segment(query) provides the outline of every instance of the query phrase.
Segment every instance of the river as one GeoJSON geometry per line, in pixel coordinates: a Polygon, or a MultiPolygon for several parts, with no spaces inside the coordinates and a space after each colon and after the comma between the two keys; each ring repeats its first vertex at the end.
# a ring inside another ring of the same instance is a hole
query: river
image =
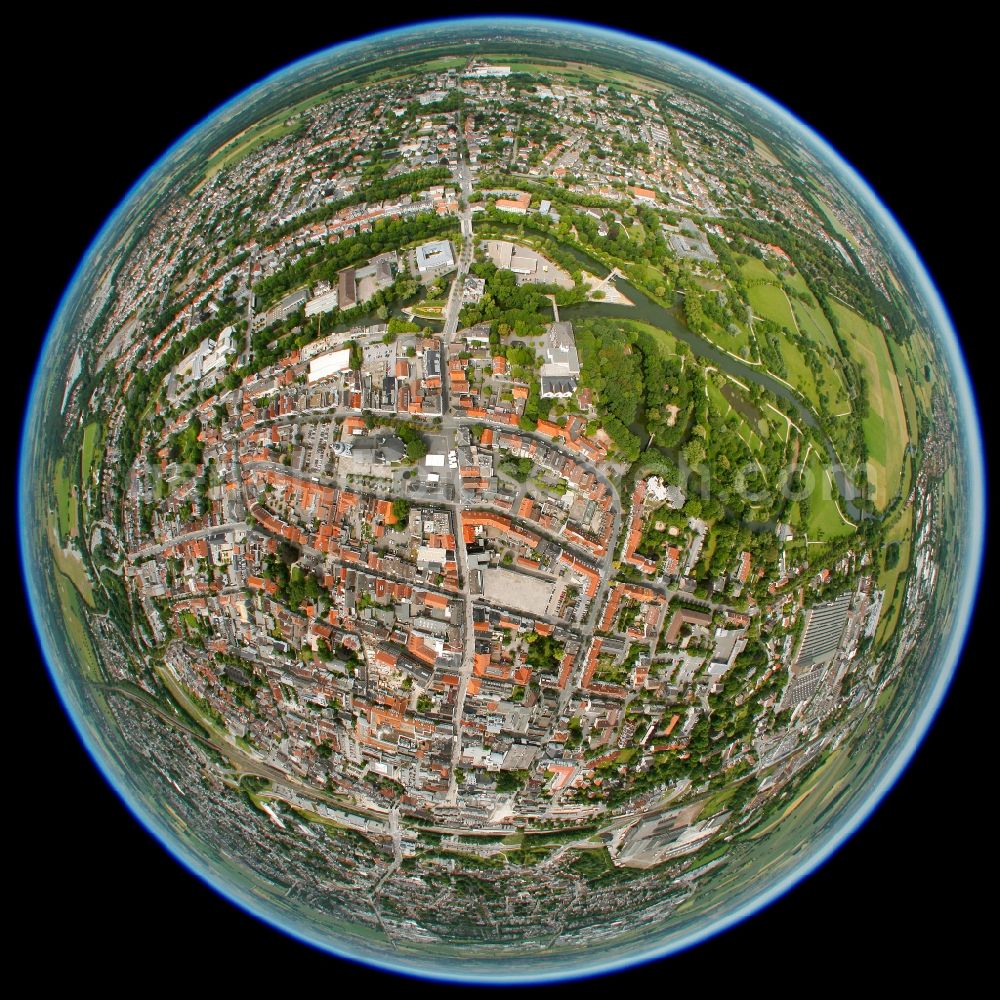
{"type": "MultiPolygon", "coordinates": [[[[665,330],[689,346],[693,354],[704,359],[722,371],[744,382],[752,382],[791,404],[799,419],[812,430],[825,449],[845,513],[856,521],[867,515],[853,503],[859,492],[839,460],[832,443],[821,428],[815,415],[789,387],[766,371],[725,352],[689,329],[676,312],[662,306],[622,277],[615,277],[614,282],[618,290],[635,304],[628,306],[592,301],[560,309],[561,317],[572,320],[594,317],[617,317],[641,321],[665,330]]],[[[584,265],[593,270],[593,260],[584,265]]]]}

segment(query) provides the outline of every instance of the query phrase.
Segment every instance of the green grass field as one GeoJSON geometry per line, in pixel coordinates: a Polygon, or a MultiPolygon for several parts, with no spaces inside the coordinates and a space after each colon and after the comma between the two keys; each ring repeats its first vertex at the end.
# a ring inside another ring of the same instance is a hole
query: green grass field
{"type": "Polygon", "coordinates": [[[849,344],[852,355],[862,365],[868,386],[869,412],[862,425],[869,454],[869,472],[875,484],[875,505],[881,511],[898,490],[901,480],[903,454],[908,441],[903,400],[893,367],[889,349],[881,331],[839,302],[833,301],[833,308],[839,320],[841,332],[849,344]]]}
{"type": "Polygon", "coordinates": [[[740,269],[745,279],[749,281],[757,280],[772,281],[776,280],[775,275],[771,272],[763,261],[756,257],[750,256],[740,265],[740,269]]]}
{"type": "MultiPolygon", "coordinates": [[[[881,645],[890,637],[894,631],[900,615],[905,587],[905,578],[910,565],[913,516],[913,508],[907,508],[900,513],[886,533],[886,546],[894,542],[899,542],[899,559],[895,567],[889,571],[884,568],[884,560],[880,565],[880,571],[878,577],[878,586],[885,590],[885,598],[875,638],[876,645],[881,645]]],[[[884,553],[880,553],[879,558],[884,559],[884,553]]]]}
{"type": "MultiPolygon", "coordinates": [[[[823,354],[831,341],[837,344],[827,323],[827,335],[811,316],[808,328],[800,324],[798,308],[806,309],[803,304],[789,299],[774,273],[760,260],[752,258],[740,267],[748,281],[758,282],[749,287],[750,304],[755,316],[775,322],[792,332],[800,333],[818,343],[823,354]]],[[[800,349],[787,338],[780,337],[780,349],[788,373],[783,377],[800,391],[816,411],[821,411],[820,393],[826,392],[828,410],[836,415],[851,412],[842,380],[835,373],[824,356],[818,379],[813,373],[800,349]]],[[[807,290],[804,280],[794,273],[792,285],[807,290]]],[[[818,316],[825,320],[817,308],[818,316]]]]}
{"type": "Polygon", "coordinates": [[[677,354],[676,350],[678,341],[672,334],[650,324],[639,321],[631,320],[626,320],[623,325],[631,326],[636,329],[645,331],[653,337],[662,351],[667,354],[677,354]]]}
{"type": "Polygon", "coordinates": [[[828,399],[827,406],[830,413],[836,416],[844,416],[850,413],[850,405],[842,375],[839,366],[839,361],[831,360],[831,352],[835,360],[841,358],[840,350],[828,321],[818,306],[809,306],[797,300],[793,300],[792,305],[798,324],[799,331],[818,346],[822,367],[818,380],[817,386],[826,392],[828,399]]]}
{"type": "MultiPolygon", "coordinates": [[[[749,289],[750,303],[755,315],[772,320],[792,331],[797,329],[795,320],[783,289],[778,284],[753,284],[749,289]]],[[[772,282],[777,280],[771,275],[772,282]]]]}
{"type": "Polygon", "coordinates": [[[81,482],[85,485],[89,483],[93,461],[97,446],[101,436],[102,426],[99,422],[94,421],[85,426],[83,434],[83,440],[81,457],[82,461],[82,477],[81,482]]]}
{"type": "Polygon", "coordinates": [[[59,538],[61,543],[78,534],[78,511],[73,483],[67,473],[65,458],[55,465],[54,488],[57,508],[59,538]]]}
{"type": "Polygon", "coordinates": [[[831,481],[824,454],[813,448],[810,454],[807,466],[812,474],[814,486],[810,499],[810,508],[808,520],[801,528],[808,534],[810,541],[826,541],[852,534],[856,530],[854,525],[842,517],[837,504],[839,495],[835,484],[831,481]]]}
{"type": "Polygon", "coordinates": [[[720,812],[740,788],[741,782],[737,781],[731,781],[718,790],[705,801],[699,815],[702,819],[710,817],[720,812]]]}
{"type": "MultiPolygon", "coordinates": [[[[839,345],[828,321],[814,299],[808,304],[787,296],[778,283],[778,277],[760,260],[751,258],[740,267],[748,281],[765,281],[771,284],[754,284],[749,290],[751,305],[756,315],[775,321],[813,341],[819,350],[822,367],[817,377],[807,366],[800,350],[792,344],[783,341],[782,352],[788,371],[788,380],[798,387],[815,407],[819,408],[819,393],[826,392],[828,413],[843,417],[851,412],[844,381],[838,369],[836,359],[840,354],[839,345]]],[[[800,274],[793,270],[783,274],[784,281],[795,291],[809,294],[808,286],[800,274]]]]}

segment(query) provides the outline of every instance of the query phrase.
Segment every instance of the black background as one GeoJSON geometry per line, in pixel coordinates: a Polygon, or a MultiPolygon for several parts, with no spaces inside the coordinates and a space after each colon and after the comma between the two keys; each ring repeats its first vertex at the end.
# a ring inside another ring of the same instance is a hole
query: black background
{"type": "MultiPolygon", "coordinates": [[[[21,403],[49,319],[86,246],[132,184],[179,136],[228,98],[288,62],[330,44],[407,20],[383,6],[376,17],[345,7],[273,10],[260,20],[231,6],[175,19],[176,7],[125,25],[76,14],[61,18],[55,36],[43,19],[36,26],[45,56],[9,90],[7,147],[16,175],[7,186],[7,239],[18,265],[8,276],[7,343],[14,343],[21,403]]],[[[979,55],[963,25],[940,19],[912,24],[840,7],[826,9],[824,23],[808,28],[790,5],[754,6],[739,16],[699,3],[692,12],[664,6],[662,16],[542,4],[523,11],[590,18],[670,42],[716,63],[773,96],[821,133],[864,175],[910,235],[952,311],[981,399],[989,406],[987,327],[980,325],[983,299],[996,295],[974,231],[986,221],[990,162],[980,150],[979,81],[970,75],[979,55]]],[[[906,773],[873,817],[823,868],[764,912],[695,949],[614,977],[551,988],[554,993],[646,988],[742,991],[848,987],[871,961],[876,979],[943,961],[958,973],[976,959],[969,904],[983,888],[986,790],[977,745],[987,714],[970,709],[990,663],[982,619],[992,603],[984,591],[956,680],[938,719],[906,773]]],[[[172,982],[227,990],[238,982],[258,988],[408,988],[398,977],[351,965],[292,941],[230,905],[179,866],[134,820],[101,778],[78,742],[48,682],[25,610],[7,624],[21,678],[5,686],[18,717],[28,717],[24,693],[31,698],[29,742],[7,748],[21,781],[7,784],[8,820],[27,807],[27,816],[15,823],[21,846],[7,861],[29,873],[31,890],[20,903],[21,933],[40,942],[58,938],[59,963],[88,979],[119,970],[173,971],[172,982]]],[[[444,16],[463,11],[440,5],[422,12],[444,16]]]]}

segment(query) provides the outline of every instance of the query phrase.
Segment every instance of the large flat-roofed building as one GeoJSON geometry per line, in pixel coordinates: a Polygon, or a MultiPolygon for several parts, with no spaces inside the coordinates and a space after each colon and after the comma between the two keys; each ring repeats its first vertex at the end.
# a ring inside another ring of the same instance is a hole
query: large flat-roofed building
{"type": "Polygon", "coordinates": [[[357,300],[357,288],[356,273],[354,268],[346,268],[338,272],[338,288],[339,308],[343,310],[355,305],[357,300]]]}
{"type": "Polygon", "coordinates": [[[434,270],[451,268],[455,266],[454,254],[451,242],[447,240],[439,240],[424,244],[416,248],[416,259],[418,271],[423,274],[434,270]]]}
{"type": "Polygon", "coordinates": [[[393,434],[359,436],[351,442],[352,456],[371,465],[385,465],[398,463],[406,457],[406,447],[403,441],[397,436],[393,434]]]}
{"type": "Polygon", "coordinates": [[[556,364],[566,369],[567,373],[574,376],[580,374],[580,366],[572,324],[567,321],[551,323],[545,337],[544,350],[548,364],[556,364]]]}
{"type": "Polygon", "coordinates": [[[175,366],[168,379],[166,392],[168,400],[173,401],[177,399],[196,383],[226,366],[228,356],[239,349],[233,326],[228,326],[220,333],[217,341],[209,338],[204,341],[190,354],[175,366]]]}
{"type": "Polygon", "coordinates": [[[350,369],[350,350],[346,348],[315,357],[310,362],[307,379],[310,383],[350,369]]]}
{"type": "Polygon", "coordinates": [[[304,306],[309,299],[309,288],[305,287],[291,292],[265,312],[256,314],[252,323],[255,330],[264,328],[276,322],[284,320],[299,308],[304,306]]]}
{"type": "Polygon", "coordinates": [[[306,303],[305,308],[305,316],[310,317],[317,314],[327,312],[337,308],[339,297],[339,289],[333,289],[318,295],[306,303]]]}
{"type": "Polygon", "coordinates": [[[511,72],[511,66],[487,65],[474,68],[463,75],[467,78],[499,78],[509,76],[511,72]]]}
{"type": "Polygon", "coordinates": [[[815,605],[805,612],[805,626],[801,643],[794,667],[808,667],[830,660],[839,648],[846,623],[851,600],[851,592],[846,592],[834,600],[815,605]]]}
{"type": "Polygon", "coordinates": [[[543,349],[546,360],[542,365],[540,371],[540,395],[545,398],[563,398],[571,396],[575,390],[580,372],[580,364],[571,323],[564,321],[551,324],[546,334],[543,349]]]}

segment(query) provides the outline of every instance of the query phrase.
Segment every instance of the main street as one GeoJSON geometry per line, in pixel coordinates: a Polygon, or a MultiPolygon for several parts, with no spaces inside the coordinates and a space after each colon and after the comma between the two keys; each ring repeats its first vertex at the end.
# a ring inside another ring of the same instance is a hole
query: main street
{"type": "MultiPolygon", "coordinates": [[[[457,774],[462,754],[462,724],[466,694],[473,670],[475,655],[475,635],[467,553],[462,532],[460,503],[451,502],[456,538],[456,554],[461,586],[465,594],[465,639],[453,720],[454,731],[447,803],[453,805],[457,804],[457,774]]],[[[464,282],[473,258],[474,244],[470,198],[472,191],[471,173],[465,158],[460,156],[455,172],[460,191],[460,221],[463,244],[445,312],[445,319],[442,335],[442,369],[447,371],[449,346],[457,332],[463,299],[464,282]]],[[[448,414],[450,409],[448,378],[444,378],[442,392],[443,413],[448,414]]],[[[448,430],[454,429],[458,422],[448,419],[448,430]]]]}

